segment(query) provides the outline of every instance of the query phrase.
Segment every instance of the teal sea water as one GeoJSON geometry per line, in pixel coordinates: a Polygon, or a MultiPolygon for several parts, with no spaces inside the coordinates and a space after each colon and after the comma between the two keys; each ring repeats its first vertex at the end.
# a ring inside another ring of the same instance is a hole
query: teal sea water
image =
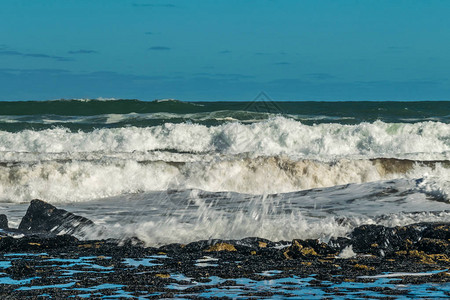
{"type": "Polygon", "coordinates": [[[42,129],[60,125],[75,130],[91,130],[95,128],[108,127],[135,126],[142,127],[160,125],[167,122],[174,123],[189,122],[206,125],[217,125],[232,121],[248,123],[266,120],[278,115],[287,116],[291,119],[310,125],[321,123],[356,124],[363,122],[373,122],[377,120],[387,122],[413,123],[423,121],[450,122],[450,101],[398,102],[304,102],[284,102],[262,101],[238,102],[185,102],[174,100],[141,101],[137,100],[80,100],[69,100],[0,102],[0,129],[11,131],[16,131],[29,128],[36,129],[42,129]]]}

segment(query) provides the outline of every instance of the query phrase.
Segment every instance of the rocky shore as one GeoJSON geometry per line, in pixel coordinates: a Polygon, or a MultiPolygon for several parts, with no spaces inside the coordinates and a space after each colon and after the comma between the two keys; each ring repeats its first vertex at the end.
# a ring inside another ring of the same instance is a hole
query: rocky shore
{"type": "Polygon", "coordinates": [[[156,298],[182,297],[186,298],[235,297],[248,297],[261,298],[274,296],[293,297],[307,293],[312,297],[324,297],[336,295],[368,296],[381,298],[413,295],[410,288],[398,289],[399,285],[426,285],[430,293],[438,291],[438,295],[450,296],[449,289],[439,289],[441,285],[450,282],[450,275],[447,271],[450,266],[450,223],[420,223],[398,227],[387,227],[375,225],[364,225],[356,228],[348,237],[334,238],[325,243],[318,240],[299,240],[275,242],[255,237],[251,237],[240,240],[207,240],[184,244],[169,244],[157,248],[147,247],[137,238],[118,240],[85,240],[75,238],[96,225],[92,221],[38,200],[33,200],[17,229],[9,228],[7,217],[0,214],[0,298],[5,299],[14,299],[26,297],[94,297],[111,296],[116,299],[133,297],[156,298]],[[395,284],[390,281],[380,284],[380,278],[395,278],[395,284]]]}

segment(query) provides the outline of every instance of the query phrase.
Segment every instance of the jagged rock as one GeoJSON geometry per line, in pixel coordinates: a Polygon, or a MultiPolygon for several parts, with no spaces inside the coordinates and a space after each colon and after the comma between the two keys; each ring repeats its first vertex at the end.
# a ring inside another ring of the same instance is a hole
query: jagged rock
{"type": "Polygon", "coordinates": [[[36,270],[25,261],[19,260],[14,260],[12,261],[11,262],[11,267],[7,268],[6,271],[12,278],[20,279],[23,278],[30,277],[36,274],[36,270]]]}
{"type": "Polygon", "coordinates": [[[8,220],[6,215],[4,214],[0,214],[0,229],[8,229],[8,220]]]}
{"type": "Polygon", "coordinates": [[[185,244],[175,243],[171,243],[173,244],[169,244],[161,246],[159,249],[162,252],[181,253],[183,251],[185,251],[186,246],[185,244]]]}
{"type": "Polygon", "coordinates": [[[402,259],[407,258],[411,258],[421,262],[421,263],[428,264],[438,264],[442,263],[446,264],[450,261],[448,256],[444,254],[428,254],[423,251],[415,250],[411,250],[407,251],[404,250],[395,252],[395,256],[399,257],[402,259]]]}
{"type": "Polygon", "coordinates": [[[220,242],[222,243],[217,243],[213,245],[207,249],[203,250],[206,252],[211,252],[228,251],[230,252],[237,251],[234,245],[227,243],[226,243],[220,242]]]}
{"type": "Polygon", "coordinates": [[[12,247],[13,243],[14,245],[15,240],[14,238],[9,236],[5,236],[0,238],[0,251],[9,251],[12,247]]]}
{"type": "Polygon", "coordinates": [[[328,241],[328,243],[327,243],[331,250],[338,253],[343,249],[351,245],[351,241],[349,238],[345,237],[336,237],[338,238],[333,238],[328,241]]]}
{"type": "Polygon", "coordinates": [[[450,244],[448,240],[438,239],[422,238],[417,244],[417,248],[419,251],[423,251],[427,253],[431,253],[436,254],[438,253],[443,254],[450,254],[450,244]]]}
{"type": "MultiPolygon", "coordinates": [[[[186,245],[180,245],[180,248],[181,246],[183,252],[194,252],[205,251],[209,249],[214,249],[215,245],[220,244],[228,244],[233,247],[234,247],[235,251],[236,249],[233,244],[232,246],[233,241],[229,241],[231,242],[224,240],[214,239],[210,239],[212,240],[202,240],[190,243],[186,245]]],[[[212,251],[216,251],[214,250],[209,250],[212,251]]]]}
{"type": "Polygon", "coordinates": [[[42,251],[50,249],[63,249],[69,247],[76,247],[78,244],[78,239],[72,236],[68,235],[47,236],[37,235],[30,235],[28,236],[24,236],[19,238],[15,238],[8,236],[0,238],[0,252],[20,251],[42,251]]]}
{"type": "Polygon", "coordinates": [[[78,232],[84,228],[95,225],[92,221],[86,218],[72,214],[63,209],[59,209],[52,205],[40,200],[36,199],[31,201],[30,205],[24,217],[23,217],[19,226],[19,230],[36,233],[53,233],[57,234],[62,232],[70,234],[78,232]]]}
{"type": "Polygon", "coordinates": [[[243,246],[255,248],[260,248],[273,247],[279,244],[280,243],[275,243],[269,240],[257,237],[249,237],[236,241],[236,244],[240,246],[243,246]]]}
{"type": "Polygon", "coordinates": [[[395,252],[399,251],[422,250],[428,253],[441,253],[446,249],[447,241],[450,237],[450,228],[449,224],[443,223],[417,223],[406,226],[388,227],[380,225],[363,225],[354,229],[350,236],[352,245],[355,252],[378,255],[394,255],[395,252]]]}
{"type": "MultiPolygon", "coordinates": [[[[353,250],[358,253],[374,254],[383,256],[387,254],[390,254],[403,248],[405,243],[404,234],[400,234],[400,230],[396,228],[387,227],[380,225],[363,225],[354,229],[350,236],[352,241],[353,250]]],[[[404,230],[408,230],[405,226],[404,230]]]]}
{"type": "Polygon", "coordinates": [[[417,223],[409,226],[414,226],[418,228],[422,233],[423,238],[440,239],[445,240],[449,240],[450,238],[450,224],[448,223],[417,223]]]}
{"type": "Polygon", "coordinates": [[[363,225],[354,229],[350,236],[352,240],[353,250],[358,253],[370,253],[378,255],[380,249],[384,251],[388,250],[392,251],[392,246],[391,242],[396,238],[395,229],[386,227],[379,225],[363,225]]]}
{"type": "Polygon", "coordinates": [[[319,256],[336,255],[337,253],[330,247],[326,243],[322,243],[317,240],[308,239],[310,240],[293,240],[291,245],[283,253],[284,257],[288,259],[306,258],[311,259],[309,258],[314,258],[319,256]]]}

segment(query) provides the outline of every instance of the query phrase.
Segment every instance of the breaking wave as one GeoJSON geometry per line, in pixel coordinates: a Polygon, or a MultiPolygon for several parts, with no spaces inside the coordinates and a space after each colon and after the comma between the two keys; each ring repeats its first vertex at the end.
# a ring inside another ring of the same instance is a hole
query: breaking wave
{"type": "Polygon", "coordinates": [[[332,236],[343,236],[356,226],[363,224],[399,225],[423,221],[450,221],[450,102],[291,102],[261,103],[272,108],[260,111],[257,102],[212,102],[192,103],[173,100],[146,101],[113,99],[75,100],[0,102],[0,209],[8,212],[12,224],[18,225],[26,209],[25,202],[38,198],[56,204],[105,226],[97,231],[87,232],[90,238],[136,236],[152,245],[212,238],[239,238],[257,236],[274,240],[300,238],[326,238],[332,236]]]}
{"type": "Polygon", "coordinates": [[[448,201],[450,193],[450,161],[420,161],[389,159],[342,159],[331,162],[312,160],[292,160],[286,157],[262,157],[252,158],[240,156],[210,157],[209,159],[195,160],[189,155],[186,161],[145,160],[141,161],[116,158],[103,158],[91,160],[63,160],[8,162],[0,163],[0,201],[15,202],[23,202],[35,198],[45,199],[51,202],[77,202],[125,194],[176,189],[199,189],[209,191],[231,191],[250,194],[274,194],[353,183],[361,183],[401,178],[422,179],[421,190],[448,201]]]}
{"type": "Polygon", "coordinates": [[[0,152],[39,152],[43,153],[76,152],[102,152],[106,153],[121,152],[167,150],[177,152],[234,154],[251,153],[255,156],[270,156],[285,155],[295,158],[312,158],[322,160],[333,160],[340,157],[355,157],[370,158],[383,157],[417,159],[443,160],[450,158],[450,124],[437,122],[403,123],[386,123],[379,121],[354,125],[329,124],[305,125],[300,122],[282,117],[276,117],[259,123],[245,124],[233,122],[215,126],[208,126],[184,123],[178,124],[167,123],[163,125],[143,128],[133,127],[96,129],[91,132],[72,132],[66,128],[56,128],[37,131],[25,130],[14,133],[0,130],[0,152]]]}

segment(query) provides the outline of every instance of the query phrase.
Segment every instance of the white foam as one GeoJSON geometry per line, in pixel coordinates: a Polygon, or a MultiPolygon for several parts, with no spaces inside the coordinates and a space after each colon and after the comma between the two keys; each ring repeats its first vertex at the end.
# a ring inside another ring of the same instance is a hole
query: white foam
{"type": "MultiPolygon", "coordinates": [[[[402,226],[419,222],[450,222],[450,203],[429,200],[426,194],[416,189],[417,184],[415,180],[398,180],[387,181],[339,186],[275,195],[249,195],[229,192],[215,193],[196,190],[169,190],[154,192],[123,195],[93,201],[63,204],[58,202],[57,206],[88,218],[100,225],[106,225],[96,230],[89,230],[84,238],[119,238],[137,236],[151,246],[175,242],[182,243],[213,238],[234,239],[256,236],[269,239],[274,241],[312,238],[326,242],[332,237],[345,236],[356,227],[363,224],[377,224],[387,226],[402,226]]],[[[0,203],[0,209],[7,213],[10,224],[18,225],[27,208],[27,204],[0,203]]]]}
{"type": "MultiPolygon", "coordinates": [[[[11,205],[13,213],[24,205],[10,203],[27,202],[36,197],[58,205],[67,203],[73,211],[104,224],[113,230],[89,231],[90,238],[107,237],[137,236],[152,245],[212,238],[233,239],[255,236],[276,240],[289,240],[293,238],[320,238],[324,240],[333,236],[344,236],[356,226],[363,224],[402,225],[423,221],[450,221],[447,202],[450,198],[450,125],[437,122],[425,122],[413,124],[363,123],[355,125],[324,124],[308,126],[291,119],[277,117],[247,125],[235,122],[209,127],[197,124],[171,124],[142,128],[131,127],[72,132],[62,127],[38,131],[26,130],[14,133],[0,131],[0,204],[4,207],[11,205]],[[400,161],[404,158],[426,162],[400,161]],[[227,193],[207,193],[198,190],[227,193]],[[398,158],[393,160],[371,158],[398,158]],[[94,204],[89,201],[102,198],[94,204]]],[[[104,115],[106,122],[121,122],[121,115],[104,115]]],[[[20,221],[18,216],[11,220],[14,225],[20,221]]]]}
{"type": "MultiPolygon", "coordinates": [[[[233,122],[211,127],[195,124],[166,124],[159,126],[140,128],[133,127],[95,130],[91,132],[71,132],[67,129],[59,128],[36,131],[26,130],[16,133],[0,131],[0,151],[43,152],[120,152],[149,151],[161,149],[169,149],[181,152],[216,152],[228,154],[251,153],[255,155],[277,156],[282,154],[295,158],[311,158],[329,161],[341,157],[387,157],[433,159],[450,159],[450,124],[435,122],[424,122],[413,124],[398,124],[384,123],[380,121],[355,125],[323,124],[308,126],[297,121],[280,117],[276,117],[259,123],[245,124],[233,122]]],[[[110,116],[111,120],[117,122],[116,117],[110,116]]]]}
{"type": "MultiPolygon", "coordinates": [[[[0,197],[0,201],[24,202],[36,197],[52,202],[76,202],[124,194],[163,190],[171,188],[181,189],[192,188],[213,191],[231,191],[254,194],[282,193],[352,183],[360,183],[399,178],[424,179],[418,189],[448,201],[450,193],[450,174],[448,163],[405,165],[405,169],[389,169],[389,163],[368,160],[374,157],[389,157],[428,160],[450,160],[450,125],[437,122],[425,122],[413,124],[392,124],[379,121],[354,125],[324,124],[308,126],[294,120],[281,117],[276,117],[259,123],[245,124],[235,122],[209,127],[197,124],[171,124],[142,128],[131,127],[95,130],[91,132],[72,132],[62,127],[38,131],[26,130],[15,133],[0,131],[0,164],[0,197]]],[[[115,115],[105,116],[112,122],[118,122],[115,115]]]]}
{"type": "Polygon", "coordinates": [[[175,242],[182,243],[213,238],[230,239],[239,239],[251,236],[257,236],[274,241],[300,239],[319,239],[326,242],[332,237],[345,236],[356,227],[363,224],[378,224],[386,226],[401,226],[419,222],[450,222],[450,212],[443,211],[449,208],[450,204],[427,200],[424,194],[412,192],[410,182],[401,181],[374,183],[307,191],[302,193],[282,194],[271,197],[267,196],[249,197],[242,194],[226,193],[222,194],[202,192],[198,190],[143,194],[112,198],[102,202],[108,211],[118,211],[117,207],[127,207],[128,213],[119,208],[120,214],[109,215],[108,219],[104,220],[105,210],[93,211],[88,212],[94,220],[102,219],[108,230],[95,231],[89,232],[88,238],[137,236],[151,246],[175,242]],[[381,197],[386,188],[399,189],[390,196],[381,197]],[[311,203],[316,203],[316,207],[312,207],[311,203]],[[423,211],[418,214],[413,211],[423,211]]]}
{"type": "Polygon", "coordinates": [[[353,246],[351,245],[346,247],[345,247],[338,256],[337,258],[339,258],[346,259],[351,258],[356,256],[356,254],[353,250],[353,246]]]}
{"type": "Polygon", "coordinates": [[[152,246],[171,243],[187,243],[192,241],[218,238],[223,239],[240,239],[251,236],[263,237],[274,241],[287,240],[294,238],[314,238],[326,236],[344,236],[350,231],[350,227],[340,226],[336,220],[329,218],[313,223],[299,212],[286,215],[273,216],[255,211],[248,213],[236,211],[232,214],[226,214],[202,207],[195,213],[196,219],[189,222],[178,216],[166,217],[165,219],[143,220],[136,217],[133,222],[127,223],[125,219],[106,230],[89,232],[86,238],[102,238],[111,237],[122,238],[128,236],[135,236],[144,241],[148,246],[152,246]]]}
{"type": "Polygon", "coordinates": [[[445,271],[439,270],[434,270],[436,271],[426,272],[411,273],[407,272],[395,272],[377,275],[368,276],[358,276],[358,278],[370,279],[389,278],[413,277],[418,276],[431,276],[440,273],[444,274],[444,275],[449,277],[450,273],[445,271]]]}
{"type": "Polygon", "coordinates": [[[92,99],[90,98],[84,98],[66,99],[61,99],[51,100],[54,101],[77,101],[82,102],[99,101],[113,101],[120,100],[120,99],[109,97],[99,97],[97,98],[92,99]]]}
{"type": "MultiPolygon", "coordinates": [[[[445,200],[450,199],[450,169],[442,166],[441,163],[434,163],[428,166],[413,163],[405,169],[386,169],[387,163],[383,164],[381,160],[356,160],[342,159],[332,163],[309,160],[294,161],[283,157],[265,157],[253,158],[238,156],[209,156],[185,154],[169,155],[179,160],[168,161],[162,160],[168,156],[161,153],[154,153],[155,160],[139,162],[135,159],[114,157],[98,158],[98,155],[90,153],[71,160],[56,160],[58,156],[47,154],[54,160],[30,161],[0,165],[0,201],[25,202],[37,197],[50,202],[78,202],[130,193],[137,193],[153,191],[163,191],[169,189],[199,189],[211,191],[231,191],[252,194],[268,194],[283,193],[314,188],[328,187],[352,183],[361,183],[400,178],[423,178],[417,189],[445,200]]],[[[28,155],[22,155],[23,159],[28,155]]]]}

